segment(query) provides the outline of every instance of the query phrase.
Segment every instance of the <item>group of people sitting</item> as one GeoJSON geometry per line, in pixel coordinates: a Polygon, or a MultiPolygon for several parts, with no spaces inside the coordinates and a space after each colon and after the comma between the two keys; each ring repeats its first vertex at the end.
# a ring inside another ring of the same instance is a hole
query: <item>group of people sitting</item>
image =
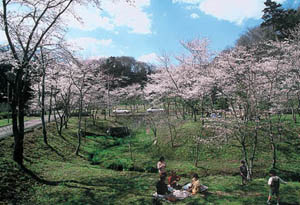
{"type": "MultiPolygon", "coordinates": [[[[194,195],[198,193],[207,193],[208,187],[200,183],[198,174],[194,174],[191,182],[183,186],[179,184],[181,177],[177,175],[175,171],[171,171],[170,177],[167,177],[166,164],[164,157],[161,157],[157,164],[157,168],[159,173],[160,179],[156,184],[157,193],[154,194],[155,197],[171,201],[175,201],[179,199],[183,199],[190,196],[194,195]],[[166,184],[166,179],[168,179],[168,184],[166,184]]],[[[275,195],[277,199],[277,205],[279,205],[280,198],[279,195],[279,191],[280,183],[287,183],[278,176],[277,177],[275,169],[269,172],[270,176],[268,183],[270,189],[267,204],[271,204],[271,200],[273,195],[275,195]]],[[[245,186],[249,180],[247,178],[248,172],[245,160],[241,160],[240,171],[242,182],[242,186],[245,186]]]]}
{"type": "Polygon", "coordinates": [[[171,171],[171,173],[169,177],[167,177],[166,166],[166,162],[164,161],[164,157],[161,157],[158,162],[157,164],[157,168],[159,173],[160,179],[156,184],[157,194],[154,196],[169,200],[170,201],[175,201],[179,199],[183,199],[190,196],[194,195],[198,193],[204,193],[206,192],[208,188],[200,183],[198,174],[193,175],[191,183],[186,184],[182,186],[182,185],[179,184],[181,177],[177,175],[175,171],[171,171]],[[166,179],[169,179],[167,180],[168,184],[166,184],[166,179]]]}

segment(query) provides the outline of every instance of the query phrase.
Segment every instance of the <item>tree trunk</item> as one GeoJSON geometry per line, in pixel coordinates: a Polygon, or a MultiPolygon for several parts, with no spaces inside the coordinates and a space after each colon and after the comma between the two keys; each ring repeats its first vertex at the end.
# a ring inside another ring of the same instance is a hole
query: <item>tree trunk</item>
{"type": "MultiPolygon", "coordinates": [[[[175,108],[175,114],[178,119],[178,109],[177,111],[178,107],[177,103],[178,105],[176,98],[177,100],[176,96],[174,100],[175,102],[174,101],[175,106],[174,104],[175,108]]],[[[174,108],[173,107],[173,109],[174,109],[174,108]]]]}
{"type": "Polygon", "coordinates": [[[249,166],[249,170],[250,178],[252,177],[253,171],[254,161],[256,154],[257,147],[258,141],[258,125],[256,122],[255,128],[254,143],[253,141],[252,148],[252,153],[250,159],[249,166]]]}
{"type": "Polygon", "coordinates": [[[205,123],[204,118],[204,106],[202,102],[201,109],[201,118],[202,120],[201,121],[203,127],[205,123]]]}
{"type": "Polygon", "coordinates": [[[182,110],[182,119],[185,120],[185,105],[183,103],[182,110]]]}
{"type": "Polygon", "coordinates": [[[9,106],[10,98],[10,85],[8,81],[7,82],[7,115],[8,125],[10,122],[9,118],[10,120],[10,104],[9,106]]]}
{"type": "Polygon", "coordinates": [[[194,122],[197,122],[197,109],[195,108],[191,109],[193,110],[194,120],[194,122]]]}
{"type": "Polygon", "coordinates": [[[169,122],[168,121],[168,126],[170,135],[171,143],[171,147],[174,148],[175,146],[175,142],[174,144],[176,136],[177,132],[176,134],[176,128],[169,122]]]}
{"type": "Polygon", "coordinates": [[[83,95],[81,90],[80,97],[80,102],[79,113],[78,128],[77,137],[78,135],[78,143],[75,153],[78,157],[79,153],[81,144],[81,138],[82,132],[81,125],[82,117],[83,101],[83,95]]]}
{"type": "Polygon", "coordinates": [[[276,145],[274,137],[272,130],[272,124],[270,116],[269,117],[269,136],[272,150],[273,154],[272,152],[272,168],[274,169],[276,168],[277,158],[276,145]]]}
{"type": "Polygon", "coordinates": [[[50,92],[50,96],[49,109],[48,118],[48,122],[52,121],[51,120],[52,108],[52,102],[53,92],[53,88],[51,84],[50,92]]]}
{"type": "Polygon", "coordinates": [[[198,165],[199,156],[200,150],[200,142],[199,144],[198,139],[195,140],[197,140],[196,145],[195,161],[194,164],[196,168],[198,165]]]}
{"type": "Polygon", "coordinates": [[[22,78],[23,78],[23,69],[20,69],[17,73],[15,85],[14,84],[13,89],[12,110],[12,119],[13,127],[14,143],[13,160],[19,164],[20,165],[24,164],[23,163],[24,141],[24,105],[25,104],[24,99],[24,91],[23,93],[24,86],[22,78]]]}
{"type": "MultiPolygon", "coordinates": [[[[14,141],[14,145],[13,158],[18,164],[22,165],[23,163],[23,153],[24,147],[23,149],[24,133],[24,120],[23,120],[20,112],[18,112],[16,106],[12,106],[12,119],[13,127],[14,141]],[[21,125],[22,121],[23,121],[23,126],[21,125]],[[18,122],[18,118],[19,120],[19,125],[18,122]]],[[[23,117],[24,119],[24,116],[23,117]]]]}
{"type": "Polygon", "coordinates": [[[297,119],[295,111],[293,106],[291,107],[292,113],[292,117],[295,124],[297,123],[297,119]]]}
{"type": "Polygon", "coordinates": [[[129,146],[130,157],[133,163],[133,167],[135,164],[135,162],[133,154],[132,145],[132,136],[131,135],[129,136],[130,138],[128,146],[129,146]]]}
{"type": "Polygon", "coordinates": [[[271,143],[272,148],[273,152],[273,157],[272,155],[273,159],[272,164],[272,168],[275,169],[277,164],[277,159],[276,144],[275,143],[271,143]]]}
{"type": "Polygon", "coordinates": [[[48,145],[47,136],[46,124],[45,119],[45,77],[46,75],[45,66],[43,66],[43,70],[42,83],[41,100],[41,118],[43,134],[43,139],[45,144],[48,145]]]}
{"type": "Polygon", "coordinates": [[[152,129],[154,136],[154,140],[153,144],[156,145],[158,144],[157,129],[156,126],[155,128],[154,126],[152,129]]]}
{"type": "Polygon", "coordinates": [[[95,110],[95,112],[94,110],[92,116],[93,122],[94,127],[96,125],[96,121],[98,112],[98,109],[95,110]]]}
{"type": "Polygon", "coordinates": [[[252,177],[250,172],[248,158],[248,154],[247,149],[245,143],[246,142],[243,142],[241,143],[244,156],[244,159],[246,163],[247,171],[247,177],[250,181],[251,180],[251,176],[252,177]]]}
{"type": "Polygon", "coordinates": [[[106,109],[104,111],[104,120],[107,120],[107,116],[106,109]]]}

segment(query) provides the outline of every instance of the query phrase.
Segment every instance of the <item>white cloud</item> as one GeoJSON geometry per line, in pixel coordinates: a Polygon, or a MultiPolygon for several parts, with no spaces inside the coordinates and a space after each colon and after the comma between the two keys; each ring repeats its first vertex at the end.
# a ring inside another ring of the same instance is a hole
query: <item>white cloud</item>
{"type": "Polygon", "coordinates": [[[201,0],[172,0],[173,3],[178,3],[193,4],[199,4],[200,1],[201,3],[201,0]]]}
{"type": "MultiPolygon", "coordinates": [[[[206,14],[216,17],[217,19],[229,21],[235,23],[239,25],[243,23],[244,20],[254,18],[252,19],[257,19],[261,18],[262,14],[262,10],[264,9],[264,0],[207,0],[172,0],[173,3],[179,3],[192,5],[194,9],[196,5],[199,10],[200,10],[206,14]]],[[[281,3],[285,2],[287,0],[276,0],[276,2],[281,3]]]]}
{"type": "Polygon", "coordinates": [[[151,18],[150,20],[151,15],[147,14],[144,10],[146,8],[150,6],[150,0],[138,0],[140,1],[135,1],[134,5],[131,5],[123,1],[115,2],[113,5],[112,3],[108,1],[104,1],[102,5],[105,12],[106,11],[111,17],[111,19],[114,25],[118,26],[122,26],[129,27],[133,33],[146,34],[150,34],[151,32],[151,18]]]}
{"type": "Polygon", "coordinates": [[[200,18],[199,17],[199,15],[195,13],[193,13],[189,16],[194,19],[200,18]]]}
{"type": "Polygon", "coordinates": [[[90,31],[98,28],[102,28],[108,30],[113,30],[114,26],[110,19],[108,17],[102,16],[99,10],[95,8],[91,7],[80,6],[76,6],[74,9],[76,13],[80,18],[81,23],[72,16],[67,16],[65,21],[69,27],[81,29],[80,30],[90,31]]]}
{"type": "Polygon", "coordinates": [[[112,39],[101,39],[103,40],[98,40],[99,45],[106,46],[108,46],[112,44],[112,39]]]}
{"type": "Polygon", "coordinates": [[[101,40],[93,38],[85,37],[81,37],[83,38],[77,38],[69,39],[68,42],[73,48],[77,50],[83,55],[86,57],[87,56],[99,56],[104,46],[105,47],[112,46],[113,42],[112,43],[112,39],[101,39],[101,40]]]}
{"type": "Polygon", "coordinates": [[[150,6],[150,0],[138,0],[133,5],[125,2],[126,1],[117,1],[113,2],[109,1],[103,1],[101,5],[102,10],[100,11],[96,8],[80,6],[75,7],[75,11],[81,19],[82,23],[80,23],[71,16],[67,18],[68,25],[71,27],[76,28],[83,30],[94,30],[98,28],[102,28],[108,30],[114,30],[117,26],[120,27],[122,26],[130,28],[130,32],[142,34],[151,34],[151,15],[146,12],[145,9],[150,6]]]}
{"type": "Polygon", "coordinates": [[[148,63],[157,63],[158,61],[158,55],[155,53],[148,53],[150,54],[146,54],[141,56],[136,60],[148,63]]]}
{"type": "Polygon", "coordinates": [[[104,46],[106,47],[112,44],[112,39],[101,39],[101,40],[94,38],[86,37],[82,37],[80,38],[75,38],[68,40],[68,42],[76,46],[79,46],[80,48],[84,48],[92,46],[92,45],[97,46],[104,46]]]}

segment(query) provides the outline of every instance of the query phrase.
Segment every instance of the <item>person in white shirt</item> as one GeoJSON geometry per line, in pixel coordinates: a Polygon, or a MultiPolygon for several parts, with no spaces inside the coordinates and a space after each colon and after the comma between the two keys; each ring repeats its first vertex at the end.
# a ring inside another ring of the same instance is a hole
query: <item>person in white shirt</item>
{"type": "Polygon", "coordinates": [[[167,176],[166,169],[166,162],[163,160],[165,160],[163,156],[161,157],[160,158],[157,164],[157,168],[160,176],[164,175],[165,177],[167,176]]]}
{"type": "Polygon", "coordinates": [[[273,195],[275,195],[277,199],[277,205],[279,205],[280,198],[279,195],[279,191],[280,183],[284,183],[284,184],[288,183],[283,180],[278,176],[276,176],[276,171],[274,170],[269,171],[270,177],[268,181],[268,184],[270,188],[267,204],[271,204],[271,200],[273,195]]]}

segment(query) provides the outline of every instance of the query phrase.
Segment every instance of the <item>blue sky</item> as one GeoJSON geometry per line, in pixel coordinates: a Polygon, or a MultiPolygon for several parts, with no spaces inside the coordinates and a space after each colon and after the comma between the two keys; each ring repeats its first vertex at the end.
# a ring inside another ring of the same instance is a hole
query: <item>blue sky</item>
{"type": "MultiPolygon", "coordinates": [[[[211,42],[210,46],[213,51],[220,51],[225,48],[232,46],[240,35],[249,28],[259,24],[264,6],[264,0],[135,0],[134,5],[130,5],[122,0],[102,0],[102,10],[90,7],[77,6],[75,9],[81,18],[81,24],[70,17],[65,17],[69,27],[69,30],[66,36],[67,40],[75,46],[81,49],[81,55],[85,58],[93,58],[115,56],[132,56],[139,60],[150,62],[155,62],[156,56],[165,53],[176,55],[185,52],[178,41],[183,40],[191,40],[197,37],[207,37],[211,42]]],[[[294,7],[299,5],[299,0],[275,0],[287,7],[294,7]]]]}

